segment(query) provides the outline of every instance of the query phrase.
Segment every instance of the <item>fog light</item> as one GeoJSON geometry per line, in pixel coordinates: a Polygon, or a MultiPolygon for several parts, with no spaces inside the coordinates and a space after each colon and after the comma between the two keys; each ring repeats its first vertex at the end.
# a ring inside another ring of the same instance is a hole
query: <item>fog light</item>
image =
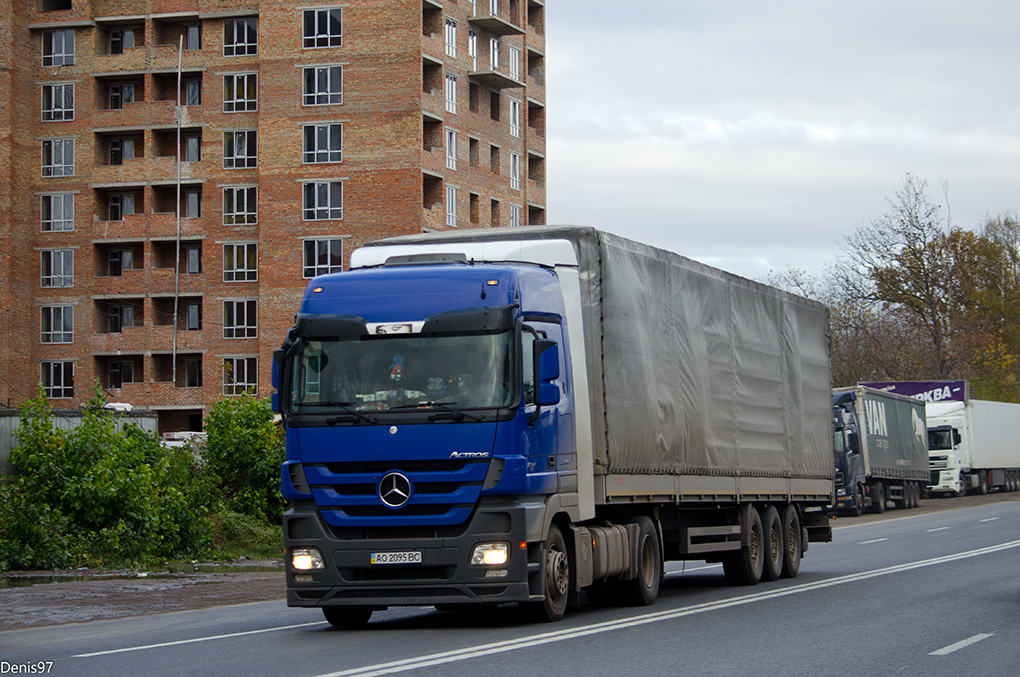
{"type": "Polygon", "coordinates": [[[300,571],[321,570],[326,568],[324,559],[320,551],[316,548],[293,548],[291,551],[291,565],[293,569],[300,571]]]}
{"type": "Polygon", "coordinates": [[[508,561],[509,555],[509,544],[506,542],[495,542],[491,543],[480,543],[475,546],[473,550],[470,562],[473,565],[496,566],[503,565],[508,561]]]}

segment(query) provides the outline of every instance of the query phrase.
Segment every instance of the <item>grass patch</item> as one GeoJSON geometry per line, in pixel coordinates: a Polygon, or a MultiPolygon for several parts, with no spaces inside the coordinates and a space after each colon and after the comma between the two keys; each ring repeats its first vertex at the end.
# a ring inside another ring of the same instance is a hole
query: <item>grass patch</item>
{"type": "Polygon", "coordinates": [[[209,516],[213,526],[211,536],[213,548],[222,556],[229,559],[239,559],[243,557],[254,559],[281,558],[284,550],[282,528],[278,525],[266,524],[244,514],[228,511],[223,511],[209,516]]]}

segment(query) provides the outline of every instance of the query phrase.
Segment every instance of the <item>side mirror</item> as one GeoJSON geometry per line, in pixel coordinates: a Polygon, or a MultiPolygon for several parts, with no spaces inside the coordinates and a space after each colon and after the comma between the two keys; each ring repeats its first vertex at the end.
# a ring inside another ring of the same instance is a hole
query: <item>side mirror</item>
{"type": "MultiPolygon", "coordinates": [[[[554,341],[547,339],[539,339],[534,342],[534,354],[537,391],[536,396],[536,403],[538,407],[556,405],[560,400],[560,386],[550,382],[560,377],[558,344],[554,341]]],[[[535,417],[539,413],[536,408],[535,417]]]]}
{"type": "Polygon", "coordinates": [[[852,452],[859,453],[861,450],[859,433],[853,432],[848,434],[848,444],[852,452]]]}
{"type": "Polygon", "coordinates": [[[278,349],[273,352],[272,375],[272,387],[277,391],[271,394],[271,408],[274,413],[281,413],[279,398],[279,388],[281,363],[284,358],[284,350],[278,349]]]}
{"type": "Polygon", "coordinates": [[[954,447],[959,446],[962,441],[962,436],[958,429],[953,429],[952,431],[953,441],[954,447]]]}

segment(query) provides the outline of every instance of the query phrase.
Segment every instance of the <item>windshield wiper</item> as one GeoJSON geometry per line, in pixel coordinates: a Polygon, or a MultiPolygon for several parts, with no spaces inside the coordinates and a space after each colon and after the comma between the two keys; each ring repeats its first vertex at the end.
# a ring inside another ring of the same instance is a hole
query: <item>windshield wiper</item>
{"type": "Polygon", "coordinates": [[[342,410],[345,415],[328,418],[325,421],[327,425],[332,426],[342,423],[344,418],[348,415],[369,424],[374,425],[378,423],[378,419],[369,416],[352,408],[353,402],[320,402],[298,405],[304,407],[321,407],[338,408],[342,410]]]}
{"type": "MultiPolygon", "coordinates": [[[[485,417],[467,413],[461,409],[457,409],[449,405],[457,405],[456,401],[446,402],[438,402],[428,401],[415,404],[401,405],[396,407],[392,407],[391,410],[400,409],[416,409],[437,408],[442,410],[446,415],[451,417],[458,422],[462,420],[466,417],[478,422],[484,421],[485,417]]],[[[428,417],[428,421],[435,421],[440,414],[433,414],[428,417]]]]}

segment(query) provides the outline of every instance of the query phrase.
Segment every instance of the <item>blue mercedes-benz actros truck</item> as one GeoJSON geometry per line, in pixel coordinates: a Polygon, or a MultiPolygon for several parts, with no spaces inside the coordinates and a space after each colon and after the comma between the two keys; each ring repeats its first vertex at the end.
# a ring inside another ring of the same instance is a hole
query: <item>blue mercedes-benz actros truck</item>
{"type": "Polygon", "coordinates": [[[730,582],[748,584],[796,575],[808,542],[832,538],[826,506],[833,504],[833,451],[827,313],[822,305],[614,235],[583,227],[531,227],[427,234],[379,241],[352,252],[349,271],[312,279],[288,336],[274,359],[274,401],[286,427],[287,457],[282,469],[288,605],[320,608],[337,628],[363,625],[375,610],[410,605],[454,606],[517,603],[539,620],[557,620],[585,594],[592,603],[654,603],[666,560],[720,561],[730,582]]]}

